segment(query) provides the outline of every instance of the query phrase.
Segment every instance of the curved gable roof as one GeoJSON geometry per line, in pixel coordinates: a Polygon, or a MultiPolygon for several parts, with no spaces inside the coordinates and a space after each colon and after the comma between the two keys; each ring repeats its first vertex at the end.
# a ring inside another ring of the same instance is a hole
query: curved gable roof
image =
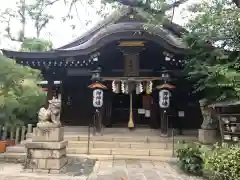
{"type": "Polygon", "coordinates": [[[144,30],[144,23],[134,22],[130,22],[132,23],[122,23],[114,24],[110,25],[105,28],[102,29],[96,33],[87,41],[78,45],[73,47],[57,49],[56,51],[77,51],[86,49],[98,44],[101,41],[105,41],[105,43],[117,40],[125,40],[129,38],[126,36],[122,36],[120,35],[126,32],[132,32],[133,35],[135,33],[133,32],[138,32],[142,33],[140,34],[136,33],[137,34],[130,36],[134,39],[148,39],[159,43],[163,45],[167,49],[169,48],[164,45],[164,44],[168,44],[174,48],[183,50],[188,48],[186,46],[182,40],[175,35],[169,31],[159,26],[149,26],[147,31],[144,30]],[[108,38],[113,35],[115,35],[115,38],[108,38]],[[145,35],[141,35],[143,33],[145,33],[145,35]],[[105,38],[105,40],[102,39],[105,38]],[[126,39],[123,38],[125,37],[126,39]]]}
{"type": "MultiPolygon", "coordinates": [[[[61,49],[66,49],[74,47],[84,43],[87,41],[99,31],[104,28],[112,24],[115,24],[119,22],[119,20],[128,15],[133,14],[137,14],[146,20],[150,15],[150,14],[140,9],[131,7],[125,7],[124,5],[124,7],[117,11],[111,14],[110,16],[96,24],[95,26],[86,32],[82,35],[71,42],[63,46],[56,49],[56,50],[61,49]]],[[[174,23],[167,20],[165,20],[161,26],[170,32],[178,38],[180,38],[182,33],[186,31],[184,28],[174,23]]]]}
{"type": "Polygon", "coordinates": [[[144,11],[138,9],[136,8],[129,7],[123,8],[121,10],[114,13],[104,20],[100,22],[94,27],[75,40],[68,44],[59,48],[46,52],[22,52],[3,50],[4,55],[11,58],[45,58],[43,59],[82,55],[87,55],[95,51],[104,45],[113,41],[126,40],[149,40],[158,43],[167,49],[173,52],[182,54],[187,52],[187,46],[182,42],[181,38],[181,34],[186,30],[178,25],[166,20],[161,26],[152,25],[148,25],[147,31],[144,27],[144,24],[146,24],[146,20],[150,15],[144,11]],[[123,18],[125,17],[130,17],[127,15],[139,15],[142,19],[142,21],[136,20],[130,21],[130,22],[123,18]],[[143,36],[135,32],[142,32],[143,36]],[[133,35],[136,33],[138,35],[133,35]]]}

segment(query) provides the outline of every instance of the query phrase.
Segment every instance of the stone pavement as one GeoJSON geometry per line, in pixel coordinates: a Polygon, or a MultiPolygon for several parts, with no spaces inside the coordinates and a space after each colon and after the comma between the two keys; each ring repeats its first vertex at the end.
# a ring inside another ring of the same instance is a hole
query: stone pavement
{"type": "Polygon", "coordinates": [[[201,178],[187,176],[177,169],[176,165],[167,162],[151,161],[126,160],[116,160],[112,161],[99,161],[95,164],[94,171],[96,173],[92,173],[89,177],[88,180],[201,180],[201,178]]]}
{"type": "Polygon", "coordinates": [[[0,180],[200,180],[200,178],[194,177],[190,177],[182,173],[176,169],[175,165],[165,162],[146,161],[128,160],[116,160],[114,161],[97,161],[95,165],[92,173],[88,176],[78,176],[72,177],[74,176],[60,175],[54,175],[31,173],[26,173],[22,172],[22,166],[19,164],[14,164],[0,163],[0,180]]]}

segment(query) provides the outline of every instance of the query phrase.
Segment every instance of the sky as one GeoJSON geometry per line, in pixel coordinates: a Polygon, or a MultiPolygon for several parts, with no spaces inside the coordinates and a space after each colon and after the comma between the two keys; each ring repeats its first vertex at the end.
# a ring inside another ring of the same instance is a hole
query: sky
{"type": "MultiPolygon", "coordinates": [[[[81,0],[82,4],[78,3],[76,7],[77,12],[74,7],[73,12],[74,17],[72,20],[63,22],[62,17],[68,13],[68,9],[62,1],[56,4],[47,10],[54,18],[47,26],[41,34],[41,38],[52,41],[54,48],[56,48],[66,44],[70,42],[92,27],[102,19],[96,12],[100,7],[101,0],[94,0],[94,4],[92,6],[88,5],[87,0],[81,0]],[[72,29],[71,25],[76,25],[76,29],[72,29]],[[85,23],[89,21],[88,25],[85,23]]],[[[190,14],[184,10],[187,6],[193,3],[199,2],[201,0],[189,0],[188,2],[175,9],[175,13],[173,21],[178,24],[182,25],[186,23],[188,18],[185,18],[190,14]]],[[[5,27],[0,22],[0,48],[15,50],[19,49],[20,45],[21,44],[10,41],[7,37],[6,39],[3,34],[5,27]]],[[[16,0],[9,0],[2,3],[1,2],[0,11],[6,10],[4,9],[8,8],[12,8],[16,7],[16,0]]],[[[26,30],[26,34],[30,37],[34,37],[36,33],[33,27],[32,22],[28,22],[26,30]]],[[[13,34],[17,34],[19,29],[20,25],[17,21],[15,23],[14,20],[11,24],[13,34]]],[[[34,0],[32,0],[26,0],[30,2],[34,0]]]]}

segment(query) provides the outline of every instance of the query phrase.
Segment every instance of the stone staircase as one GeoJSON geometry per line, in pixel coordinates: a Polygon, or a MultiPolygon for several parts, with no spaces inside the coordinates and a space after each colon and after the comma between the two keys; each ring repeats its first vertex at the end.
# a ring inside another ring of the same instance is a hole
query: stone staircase
{"type": "MultiPolygon", "coordinates": [[[[170,136],[165,138],[158,135],[154,135],[144,136],[140,134],[131,134],[123,133],[121,134],[108,134],[101,136],[91,136],[89,146],[89,154],[88,151],[88,138],[87,134],[80,134],[82,135],[74,134],[65,134],[64,139],[68,140],[67,155],[70,156],[74,156],[102,160],[128,159],[145,160],[166,161],[170,161],[174,160],[173,156],[173,140],[170,136]]],[[[8,147],[2,158],[8,162],[23,162],[26,154],[25,143],[32,140],[29,139],[20,144],[15,146],[8,147]]],[[[196,141],[196,136],[176,136],[174,142],[175,146],[177,142],[182,140],[190,142],[191,141],[196,141]]]]}

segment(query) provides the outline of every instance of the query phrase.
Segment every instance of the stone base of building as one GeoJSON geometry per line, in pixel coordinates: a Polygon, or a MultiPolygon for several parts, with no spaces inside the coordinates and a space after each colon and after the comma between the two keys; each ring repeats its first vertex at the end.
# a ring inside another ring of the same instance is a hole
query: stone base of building
{"type": "Polygon", "coordinates": [[[45,127],[43,128],[37,127],[35,132],[33,135],[33,141],[31,142],[26,143],[27,153],[25,162],[24,167],[25,171],[29,172],[48,173],[64,173],[66,170],[67,161],[66,152],[66,147],[68,143],[68,142],[63,140],[63,128],[61,127],[45,127]]]}
{"type": "Polygon", "coordinates": [[[203,129],[199,129],[198,132],[198,136],[199,142],[203,143],[204,144],[211,144],[216,143],[217,139],[217,131],[215,130],[209,130],[203,129]]]}

